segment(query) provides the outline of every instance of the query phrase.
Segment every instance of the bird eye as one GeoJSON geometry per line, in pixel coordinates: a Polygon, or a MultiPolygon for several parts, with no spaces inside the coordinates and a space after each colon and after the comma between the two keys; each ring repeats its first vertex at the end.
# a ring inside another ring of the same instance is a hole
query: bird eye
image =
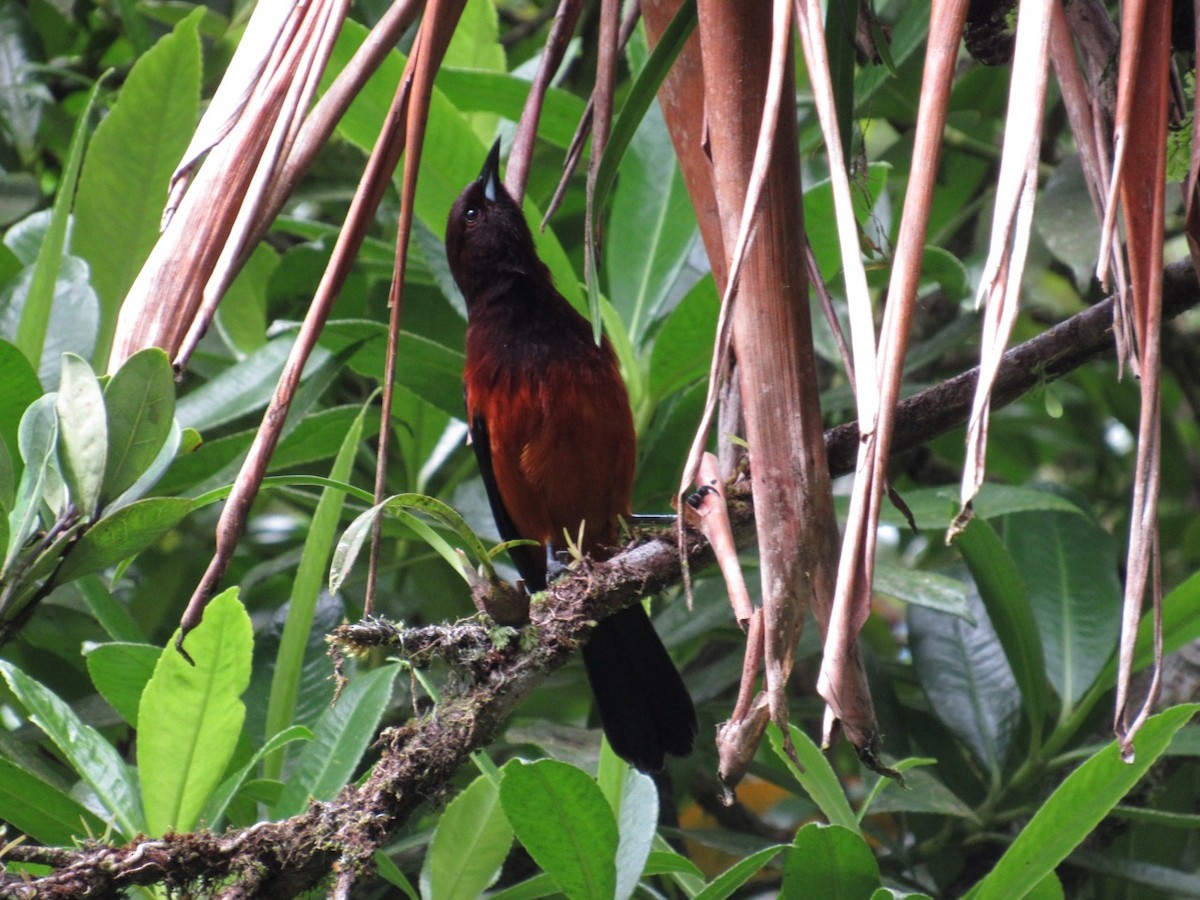
{"type": "Polygon", "coordinates": [[[471,207],[465,210],[464,217],[468,224],[473,224],[478,219],[479,211],[477,208],[471,207]]]}

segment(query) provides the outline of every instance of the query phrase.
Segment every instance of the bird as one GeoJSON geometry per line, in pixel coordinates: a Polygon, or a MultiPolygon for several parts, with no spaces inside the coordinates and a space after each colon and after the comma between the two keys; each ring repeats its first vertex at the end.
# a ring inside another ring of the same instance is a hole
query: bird
{"type": "MultiPolygon", "coordinates": [[[[628,394],[609,340],[595,341],[591,325],[557,290],[547,266],[540,260],[524,213],[500,180],[500,141],[495,142],[478,177],[464,188],[449,211],[445,241],[449,269],[467,305],[464,387],[469,434],[499,534],[506,541],[522,539],[538,542],[510,547],[509,554],[529,593],[541,592],[564,567],[558,560],[569,535],[594,559],[610,556],[619,543],[621,524],[630,514],[636,452],[636,436],[628,394]]],[[[597,622],[581,651],[604,732],[615,754],[645,773],[661,771],[667,754],[683,758],[692,752],[698,728],[695,708],[683,680],[640,602],[597,622]]]]}

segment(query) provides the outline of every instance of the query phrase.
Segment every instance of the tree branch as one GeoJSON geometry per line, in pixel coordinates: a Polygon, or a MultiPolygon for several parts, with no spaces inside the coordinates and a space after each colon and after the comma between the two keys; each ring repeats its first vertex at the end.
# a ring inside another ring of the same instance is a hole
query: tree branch
{"type": "MultiPolygon", "coordinates": [[[[493,741],[511,710],[550,673],[568,660],[600,618],[679,581],[680,567],[672,528],[642,534],[630,548],[603,564],[585,561],[533,605],[530,623],[517,641],[511,629],[497,629],[471,622],[446,627],[406,630],[378,619],[343,627],[334,632],[334,643],[348,652],[383,644],[417,660],[432,654],[448,659],[463,675],[432,712],[381,734],[382,757],[361,789],[349,786],[332,802],[314,802],[302,816],[224,833],[169,834],[159,839],[139,838],[122,847],[110,847],[91,840],[75,851],[18,844],[5,849],[5,860],[42,863],[56,870],[43,878],[0,875],[0,898],[106,898],[135,885],[163,884],[177,890],[188,887],[231,898],[289,898],[313,888],[338,870],[342,889],[370,866],[373,853],[422,804],[441,800],[450,779],[472,752],[493,741]]],[[[1036,385],[1055,379],[1112,349],[1111,301],[1105,301],[1006,353],[993,396],[993,406],[1006,405],[1036,385]]],[[[964,423],[977,373],[974,369],[902,402],[894,444],[895,452],[909,450],[964,423]]],[[[1168,265],[1164,273],[1164,315],[1172,317],[1200,302],[1200,287],[1189,262],[1168,265]]],[[[841,475],[853,469],[858,429],[850,423],[825,434],[832,473],[841,475]]],[[[740,544],[753,540],[754,523],[748,483],[730,486],[730,515],[740,544]]],[[[688,534],[687,555],[693,568],[711,563],[711,552],[700,536],[688,534]]]]}

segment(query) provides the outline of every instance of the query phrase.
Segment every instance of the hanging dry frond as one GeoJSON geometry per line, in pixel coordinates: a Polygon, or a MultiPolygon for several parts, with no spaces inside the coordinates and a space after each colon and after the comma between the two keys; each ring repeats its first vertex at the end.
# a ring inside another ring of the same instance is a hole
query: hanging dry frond
{"type": "Polygon", "coordinates": [[[1019,298],[1037,187],[1037,168],[1047,74],[1051,4],[1036,0],[1021,0],[1001,164],[997,187],[990,246],[977,297],[984,309],[979,381],[967,433],[967,452],[962,479],[960,512],[946,538],[951,540],[964,529],[971,516],[971,503],[984,479],[991,388],[1019,308],[1019,298]]]}
{"type": "MultiPolygon", "coordinates": [[[[857,377],[856,396],[868,395],[871,405],[859,409],[860,440],[856,478],[846,523],[833,606],[830,613],[818,690],[828,704],[823,739],[828,745],[835,720],[840,722],[853,742],[861,749],[872,745],[875,729],[873,717],[855,641],[870,611],[876,537],[906,350],[914,311],[931,204],[956,59],[968,0],[956,0],[934,5],[919,106],[913,158],[929,162],[913,170],[907,190],[892,269],[877,372],[873,354],[863,367],[858,345],[855,351],[857,377]],[[865,418],[874,405],[878,418],[865,418]]],[[[836,125],[824,126],[827,145],[838,145],[836,125]]],[[[825,43],[815,37],[805,41],[805,49],[825,43]]],[[[817,61],[809,59],[810,74],[820,66],[817,61]]],[[[819,22],[811,12],[807,19],[819,22]]]]}
{"type": "Polygon", "coordinates": [[[1133,737],[1150,714],[1158,694],[1161,672],[1161,590],[1159,574],[1157,514],[1160,471],[1160,349],[1162,318],[1162,262],[1165,216],[1166,147],[1170,65],[1170,5],[1159,3],[1128,3],[1123,9],[1122,32],[1137,50],[1128,53],[1123,43],[1119,81],[1113,171],[1104,233],[1105,250],[1113,239],[1117,197],[1124,223],[1131,289],[1125,317],[1132,326],[1141,393],[1138,445],[1131,513],[1114,726],[1125,760],[1133,761],[1133,737]],[[1155,661],[1149,689],[1138,710],[1133,713],[1130,695],[1135,640],[1147,591],[1152,597],[1155,626],[1155,661]]]}

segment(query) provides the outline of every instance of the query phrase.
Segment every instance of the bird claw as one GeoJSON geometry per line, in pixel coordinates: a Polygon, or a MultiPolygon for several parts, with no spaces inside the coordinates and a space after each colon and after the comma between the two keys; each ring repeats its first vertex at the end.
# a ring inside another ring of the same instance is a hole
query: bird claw
{"type": "Polygon", "coordinates": [[[546,579],[548,584],[552,583],[570,574],[570,568],[560,557],[559,551],[556,551],[553,545],[548,543],[546,546],[546,579]]]}

